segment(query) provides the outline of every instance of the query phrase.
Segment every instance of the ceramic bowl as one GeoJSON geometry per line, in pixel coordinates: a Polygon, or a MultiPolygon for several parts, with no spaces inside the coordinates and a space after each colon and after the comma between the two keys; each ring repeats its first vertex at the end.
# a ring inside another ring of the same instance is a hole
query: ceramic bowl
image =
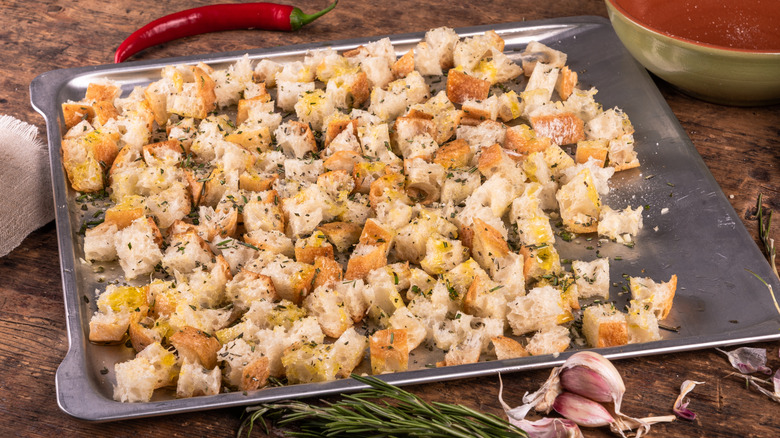
{"type": "MultiPolygon", "coordinates": [[[[648,70],[691,96],[715,103],[743,106],[780,104],[780,47],[776,46],[777,41],[764,41],[756,48],[742,48],[749,45],[747,36],[738,34],[734,45],[744,47],[731,47],[718,43],[704,43],[681,35],[688,35],[695,26],[679,24],[700,20],[711,20],[700,24],[699,29],[718,31],[718,25],[733,19],[733,17],[716,17],[720,12],[697,13],[697,1],[703,3],[713,3],[713,1],[691,0],[679,0],[678,3],[694,4],[693,12],[668,19],[659,15],[662,6],[673,7],[668,0],[605,0],[612,25],[619,38],[634,58],[648,70]]],[[[770,37],[777,32],[777,22],[768,21],[770,34],[758,34],[760,38],[770,37]]],[[[754,14],[752,20],[759,21],[763,19],[754,14]]]]}

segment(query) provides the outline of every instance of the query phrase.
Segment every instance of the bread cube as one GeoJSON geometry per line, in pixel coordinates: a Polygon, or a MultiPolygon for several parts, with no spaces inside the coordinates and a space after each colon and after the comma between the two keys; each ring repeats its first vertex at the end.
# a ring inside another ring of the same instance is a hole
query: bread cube
{"type": "Polygon", "coordinates": [[[203,368],[212,369],[217,365],[217,352],[221,347],[220,342],[214,337],[193,327],[185,327],[170,336],[169,340],[176,349],[180,358],[186,361],[200,364],[203,368]]]}
{"type": "Polygon", "coordinates": [[[551,99],[553,91],[558,80],[560,69],[548,64],[542,62],[538,62],[530,75],[525,91],[544,90],[544,100],[548,101],[551,99]]]}
{"type": "Polygon", "coordinates": [[[615,308],[613,303],[588,306],[583,313],[583,322],[582,331],[590,347],[600,348],[624,345],[628,343],[628,329],[626,315],[615,308]]]}
{"type": "Polygon", "coordinates": [[[637,301],[638,305],[645,306],[656,315],[658,320],[662,320],[667,317],[672,307],[677,285],[677,275],[672,275],[669,281],[658,283],[649,278],[637,277],[629,277],[629,286],[631,293],[632,299],[637,301]]]}
{"type": "Polygon", "coordinates": [[[641,166],[634,149],[634,139],[632,134],[626,134],[609,141],[608,164],[617,171],[625,170],[641,166]]]}
{"type": "Polygon", "coordinates": [[[369,343],[368,338],[356,332],[354,328],[350,327],[332,344],[332,348],[330,352],[330,359],[337,364],[338,369],[336,377],[347,378],[362,361],[367,347],[369,343]]]}
{"type": "Polygon", "coordinates": [[[491,120],[485,120],[475,126],[461,125],[456,129],[456,138],[465,140],[470,146],[474,154],[482,147],[487,147],[497,143],[503,144],[506,137],[506,128],[502,123],[491,120]]]}
{"type": "Polygon", "coordinates": [[[114,400],[121,402],[147,402],[151,400],[153,393],[156,388],[157,382],[155,366],[146,358],[141,357],[124,362],[116,363],[114,367],[117,383],[114,387],[113,396],[114,400]]]}
{"type": "Polygon", "coordinates": [[[176,395],[181,398],[219,394],[221,386],[221,370],[216,367],[210,370],[206,369],[198,363],[187,362],[186,359],[179,373],[176,395]]]}
{"type": "Polygon", "coordinates": [[[447,76],[447,83],[446,87],[448,99],[454,103],[461,104],[467,100],[472,99],[481,101],[488,97],[491,84],[490,82],[467,74],[456,69],[450,69],[447,76]]]}
{"type": "Polygon", "coordinates": [[[588,139],[603,139],[612,140],[628,134],[633,134],[634,129],[628,117],[623,111],[618,108],[612,108],[600,113],[587,122],[584,128],[584,133],[588,139]]]}
{"type": "Polygon", "coordinates": [[[316,289],[303,299],[303,308],[306,309],[308,315],[316,317],[324,334],[333,338],[338,338],[346,330],[352,326],[352,320],[348,314],[343,300],[336,291],[331,289],[326,286],[323,286],[316,289]]]}
{"type": "Polygon", "coordinates": [[[464,247],[461,241],[456,239],[450,239],[439,234],[435,233],[426,239],[425,250],[425,256],[420,262],[420,266],[428,273],[432,275],[441,274],[452,269],[459,264],[468,258],[468,249],[464,247]]]}
{"type": "Polygon", "coordinates": [[[605,300],[609,300],[609,259],[605,258],[599,258],[589,262],[577,260],[572,261],[572,268],[580,298],[586,298],[597,297],[605,300]]]}
{"type": "Polygon", "coordinates": [[[111,261],[117,259],[117,254],[115,242],[116,235],[118,231],[118,227],[114,224],[104,222],[96,226],[85,230],[84,245],[84,258],[90,262],[111,261]]]}
{"type": "Polygon", "coordinates": [[[538,136],[549,137],[554,144],[562,145],[573,144],[585,139],[583,120],[572,113],[559,113],[561,114],[532,116],[530,120],[533,128],[536,132],[538,136]]]}
{"type": "Polygon", "coordinates": [[[491,337],[491,341],[494,347],[498,361],[499,360],[511,359],[521,357],[527,357],[529,354],[523,345],[511,338],[504,336],[491,337]]]}
{"type": "MultiPolygon", "coordinates": [[[[277,90],[276,103],[279,108],[286,111],[291,111],[295,110],[295,106],[300,100],[304,96],[308,93],[313,93],[316,88],[314,82],[304,82],[284,80],[277,80],[277,90]]],[[[324,91],[322,94],[318,94],[318,97],[324,97],[324,91]]]]}
{"type": "Polygon", "coordinates": [[[279,298],[276,292],[272,279],[268,276],[253,272],[243,268],[240,272],[227,282],[225,289],[226,294],[233,304],[235,308],[242,310],[249,309],[253,302],[262,300],[271,301],[277,301],[279,298]]]}
{"type": "Polygon", "coordinates": [[[396,310],[388,320],[389,328],[399,330],[405,330],[407,335],[408,350],[412,351],[420,345],[425,340],[427,332],[423,320],[413,314],[405,305],[396,310]]]}
{"type": "Polygon", "coordinates": [[[578,163],[586,163],[589,159],[593,159],[602,167],[604,166],[607,160],[607,155],[609,151],[609,141],[602,139],[597,140],[584,140],[577,142],[577,146],[575,160],[578,163]]]}
{"type": "Polygon", "coordinates": [[[578,80],[578,76],[576,72],[570,70],[568,66],[563,66],[561,69],[555,85],[555,89],[563,101],[567,100],[571,95],[577,84],[578,80]]]}
{"type": "Polygon", "coordinates": [[[115,242],[115,246],[120,265],[125,273],[125,278],[130,280],[152,272],[154,268],[162,259],[163,255],[160,249],[162,242],[162,237],[158,228],[151,218],[143,217],[133,221],[129,226],[119,231],[115,242]]]}
{"type": "Polygon", "coordinates": [[[316,152],[317,148],[316,142],[313,134],[308,124],[292,120],[282,124],[273,132],[278,144],[286,154],[291,155],[297,158],[303,158],[309,152],[316,152]]]}
{"type": "Polygon", "coordinates": [[[562,326],[556,325],[544,328],[533,335],[526,346],[526,350],[533,356],[548,354],[555,354],[560,353],[568,349],[571,342],[569,335],[569,330],[562,326]]]}
{"type": "Polygon", "coordinates": [[[570,231],[577,233],[585,233],[597,231],[601,208],[601,201],[589,168],[584,168],[573,178],[559,189],[556,195],[560,209],[560,214],[564,224],[570,231]]]}
{"type": "Polygon", "coordinates": [[[297,240],[295,244],[295,257],[297,261],[304,263],[313,264],[316,259],[322,257],[333,259],[334,257],[333,245],[328,242],[325,234],[321,231],[315,231],[312,235],[307,238],[297,240]]]}
{"type": "Polygon", "coordinates": [[[628,326],[628,343],[640,343],[660,340],[661,336],[657,319],[655,313],[651,310],[649,305],[644,305],[635,300],[631,300],[629,308],[627,312],[626,318],[628,326]]]}
{"type": "Polygon", "coordinates": [[[523,52],[522,60],[522,67],[526,76],[530,76],[534,72],[536,65],[540,62],[556,68],[563,68],[566,64],[567,54],[563,52],[555,50],[537,41],[530,41],[523,52]]]}
{"type": "Polygon", "coordinates": [[[375,332],[369,339],[370,355],[372,374],[379,374],[391,372],[399,372],[406,371],[408,367],[409,352],[406,329],[385,329],[375,332]]]}
{"type": "Polygon", "coordinates": [[[633,245],[633,236],[637,235],[639,231],[643,226],[642,212],[643,208],[639,206],[633,209],[629,206],[622,210],[614,210],[608,206],[603,206],[600,215],[597,229],[599,236],[604,236],[623,244],[628,245],[633,245]]]}
{"type": "Polygon", "coordinates": [[[509,310],[507,320],[515,335],[521,335],[570,321],[572,317],[569,307],[565,306],[560,291],[551,286],[545,286],[532,289],[524,296],[520,296],[508,304],[509,310]]]}
{"type": "Polygon", "coordinates": [[[362,227],[357,224],[337,221],[319,225],[316,229],[323,233],[331,244],[340,252],[344,252],[357,243],[362,232],[362,227]]]}

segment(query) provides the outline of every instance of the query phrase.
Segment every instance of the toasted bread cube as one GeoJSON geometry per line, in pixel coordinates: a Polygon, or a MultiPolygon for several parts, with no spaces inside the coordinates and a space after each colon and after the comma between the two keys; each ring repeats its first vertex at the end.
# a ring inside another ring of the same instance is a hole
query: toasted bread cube
{"type": "Polygon", "coordinates": [[[552,140],[548,137],[541,137],[531,128],[527,125],[521,124],[506,129],[506,140],[505,147],[518,153],[524,155],[528,155],[534,152],[541,152],[548,148],[551,144],[552,140]]]}
{"type": "Polygon", "coordinates": [[[177,383],[177,397],[183,398],[206,395],[215,395],[219,394],[221,383],[221,370],[216,367],[213,369],[205,369],[200,363],[193,363],[185,360],[182,366],[177,383]]]}
{"type": "Polygon", "coordinates": [[[113,103],[113,101],[121,95],[121,89],[117,83],[109,80],[103,81],[96,81],[89,84],[85,93],[85,101],[107,101],[113,103]]]}
{"type": "Polygon", "coordinates": [[[151,218],[142,217],[133,221],[131,225],[119,231],[116,240],[116,249],[118,258],[126,279],[133,279],[141,275],[147,274],[153,271],[155,266],[161,261],[163,255],[160,249],[162,242],[161,233],[151,218]]]}
{"type": "Polygon", "coordinates": [[[110,121],[119,118],[119,112],[111,101],[99,101],[92,105],[95,113],[95,117],[93,121],[98,125],[104,125],[110,121]]]}
{"type": "Polygon", "coordinates": [[[328,285],[342,281],[343,272],[340,264],[331,257],[316,257],[314,261],[315,275],[312,287],[315,289],[324,285],[328,285]]]}
{"type": "Polygon", "coordinates": [[[591,172],[589,168],[583,168],[567,183],[562,186],[556,194],[556,198],[560,208],[560,214],[564,224],[570,231],[577,233],[597,232],[599,218],[602,206],[591,172]]]}
{"type": "Polygon", "coordinates": [[[491,341],[494,347],[498,360],[510,359],[529,356],[528,352],[523,345],[511,338],[504,336],[491,337],[491,341]]]}
{"type": "Polygon", "coordinates": [[[494,95],[482,100],[467,99],[461,104],[464,112],[464,117],[478,120],[476,121],[488,120],[495,120],[498,118],[499,106],[499,100],[497,96],[494,95]]]}
{"type": "Polygon", "coordinates": [[[413,71],[415,67],[414,62],[415,58],[414,53],[414,49],[411,49],[392,64],[391,69],[393,75],[397,78],[404,78],[413,71]]]}
{"type": "Polygon", "coordinates": [[[208,73],[201,68],[203,66],[190,66],[193,77],[193,81],[184,83],[182,92],[171,95],[167,100],[167,112],[177,114],[183,117],[192,117],[198,119],[205,119],[216,107],[215,83],[208,73]]]}
{"type": "Polygon", "coordinates": [[[105,186],[104,172],[111,167],[119,151],[118,143],[120,133],[114,133],[98,130],[94,130],[81,137],[63,139],[61,148],[63,163],[71,184],[76,191],[91,192],[102,190],[105,186]]]}
{"type": "Polygon", "coordinates": [[[95,112],[92,106],[87,104],[75,102],[67,102],[62,104],[62,108],[66,130],[70,129],[83,121],[91,122],[95,116],[95,112]]]}
{"type": "Polygon", "coordinates": [[[304,343],[298,342],[285,349],[281,359],[287,379],[291,383],[301,383],[322,382],[335,380],[336,376],[339,371],[339,364],[331,358],[332,344],[324,344],[304,343]]]}
{"type": "Polygon", "coordinates": [[[132,312],[128,332],[133,348],[137,351],[141,351],[152,344],[162,342],[165,335],[166,335],[168,326],[165,322],[156,320],[150,316],[146,316],[141,312],[132,312]]]}
{"type": "Polygon", "coordinates": [[[269,190],[278,178],[277,174],[263,174],[250,170],[240,174],[239,179],[239,189],[241,190],[255,192],[261,192],[269,190]]]}
{"type": "Polygon", "coordinates": [[[550,100],[559,76],[560,69],[545,63],[538,62],[535,67],[529,78],[525,91],[544,90],[544,95],[538,98],[548,101],[550,100]]]}
{"type": "Polygon", "coordinates": [[[467,100],[472,99],[480,101],[488,98],[489,91],[491,85],[489,81],[483,80],[467,74],[461,71],[455,69],[451,69],[448,74],[446,87],[448,99],[454,103],[461,104],[467,100]]]}
{"type": "Polygon", "coordinates": [[[350,327],[332,344],[332,349],[330,353],[330,357],[338,366],[337,376],[343,378],[347,378],[362,361],[364,356],[365,351],[369,343],[368,338],[356,332],[354,328],[350,327]]]}
{"type": "Polygon", "coordinates": [[[459,239],[450,239],[439,234],[435,233],[428,238],[425,245],[425,257],[420,262],[420,266],[428,273],[432,275],[441,274],[452,269],[464,261],[468,258],[468,250],[459,239]]]}
{"type": "Polygon", "coordinates": [[[221,348],[221,344],[215,337],[193,327],[188,326],[170,336],[169,340],[176,349],[180,357],[187,361],[198,364],[207,369],[213,369],[217,364],[217,351],[221,348]]]}
{"type": "Polygon", "coordinates": [[[561,70],[554,89],[558,92],[561,100],[567,100],[576,87],[578,80],[578,76],[576,72],[570,70],[568,66],[564,66],[561,70]]]}
{"type": "Polygon", "coordinates": [[[409,351],[412,351],[420,345],[425,340],[427,331],[426,330],[423,320],[412,314],[406,306],[404,306],[397,309],[388,320],[389,328],[399,330],[406,330],[407,334],[407,340],[409,351]]]}
{"type": "Polygon", "coordinates": [[[475,126],[461,125],[457,128],[456,133],[457,138],[466,140],[469,144],[475,153],[480,148],[490,146],[497,143],[503,144],[506,137],[506,128],[502,123],[491,120],[485,120],[475,126]]]}
{"type": "Polygon", "coordinates": [[[259,389],[267,385],[270,376],[269,361],[268,357],[258,357],[250,362],[243,368],[241,382],[239,385],[239,390],[248,391],[259,389]]]}
{"type": "Polygon", "coordinates": [[[259,113],[273,111],[273,104],[268,93],[264,93],[249,99],[241,99],[238,101],[237,108],[236,124],[239,125],[243,124],[246,120],[255,120],[254,113],[259,113]]]}
{"type": "Polygon", "coordinates": [[[97,226],[85,230],[84,245],[84,257],[88,262],[103,261],[111,261],[117,258],[115,242],[116,235],[119,229],[115,224],[103,222],[97,226]]]}
{"type": "Polygon", "coordinates": [[[626,317],[628,328],[628,343],[640,343],[660,340],[661,336],[657,319],[655,314],[648,305],[643,305],[635,300],[631,300],[629,308],[626,317]]]}
{"type": "Polygon", "coordinates": [[[462,139],[454,140],[439,147],[433,155],[433,162],[442,166],[446,169],[450,169],[460,167],[466,167],[469,163],[473,155],[471,149],[466,141],[462,139]]]}
{"type": "Polygon", "coordinates": [[[275,254],[282,254],[288,257],[293,257],[295,252],[294,245],[291,239],[283,233],[277,230],[272,230],[268,231],[261,229],[256,229],[244,235],[244,241],[258,249],[269,251],[275,254]]]}
{"type": "Polygon", "coordinates": [[[409,350],[408,348],[407,333],[405,329],[386,329],[377,331],[369,338],[370,358],[371,362],[372,374],[379,374],[391,372],[402,372],[408,369],[409,350]]]}
{"type": "Polygon", "coordinates": [[[163,266],[173,272],[174,270],[183,274],[188,274],[202,266],[211,266],[214,255],[206,241],[194,230],[190,230],[182,233],[172,234],[169,238],[169,243],[163,255],[162,262],[163,266]]]}
{"type": "Polygon", "coordinates": [[[338,251],[343,253],[359,241],[362,231],[362,227],[357,224],[345,222],[331,222],[320,225],[316,229],[325,234],[329,241],[336,249],[338,251]]]}
{"type": "Polygon", "coordinates": [[[608,162],[609,166],[614,167],[616,171],[625,170],[641,166],[635,150],[634,152],[634,140],[632,134],[626,134],[609,141],[609,145],[608,162]]]}
{"type": "Polygon", "coordinates": [[[629,277],[629,286],[631,293],[632,299],[637,301],[639,305],[646,306],[655,314],[658,320],[662,320],[666,318],[671,310],[677,285],[677,276],[673,274],[668,282],[658,283],[649,278],[633,277],[629,277]]]}
{"type": "Polygon", "coordinates": [[[626,315],[615,308],[613,303],[588,306],[583,313],[583,322],[582,331],[590,347],[600,348],[624,345],[628,343],[628,330],[627,326],[626,315]]]}
{"type": "Polygon", "coordinates": [[[580,298],[584,298],[597,297],[605,300],[609,299],[609,259],[605,258],[600,258],[589,262],[576,260],[572,262],[572,268],[575,278],[575,280],[580,298]]]}
{"type": "Polygon", "coordinates": [[[584,124],[582,120],[573,113],[563,113],[555,115],[543,115],[531,117],[531,123],[538,136],[542,136],[551,138],[552,142],[559,145],[573,144],[585,139],[585,136],[583,128],[584,124]]]}
{"type": "Polygon", "coordinates": [[[317,148],[316,142],[313,134],[308,124],[290,120],[279,126],[274,133],[278,144],[286,154],[291,155],[297,158],[303,158],[309,152],[316,152],[317,148]]]}
{"type": "Polygon", "coordinates": [[[498,116],[503,122],[508,122],[522,116],[521,103],[516,92],[511,90],[498,96],[498,116]]]}
{"type": "Polygon", "coordinates": [[[225,136],[225,140],[239,145],[248,151],[253,152],[266,152],[271,148],[272,138],[270,126],[264,126],[255,122],[249,122],[241,125],[233,132],[225,136]]]}
{"type": "Polygon", "coordinates": [[[327,240],[327,238],[322,231],[315,231],[312,235],[307,238],[297,240],[295,244],[295,257],[297,261],[304,263],[313,264],[316,258],[324,257],[332,259],[334,258],[334,253],[333,246],[327,240]]]}
{"type": "Polygon", "coordinates": [[[642,212],[643,208],[639,206],[633,209],[629,206],[622,210],[614,210],[608,206],[603,206],[600,215],[598,229],[597,229],[599,236],[604,236],[626,245],[633,245],[633,236],[637,235],[639,231],[643,226],[642,212]]]}
{"type": "Polygon", "coordinates": [[[520,335],[550,327],[570,321],[572,317],[570,310],[564,303],[560,291],[550,286],[544,286],[531,289],[527,295],[519,297],[508,304],[510,310],[507,315],[507,319],[515,335],[520,335]]]}
{"type": "Polygon", "coordinates": [[[568,329],[562,326],[557,325],[544,328],[532,336],[527,345],[526,349],[531,355],[535,356],[547,354],[556,354],[565,351],[569,346],[571,342],[568,329]]]}
{"type": "Polygon", "coordinates": [[[496,260],[506,256],[509,252],[508,244],[499,231],[490,225],[478,218],[474,218],[473,232],[471,252],[472,257],[479,263],[482,268],[488,271],[492,270],[496,260]]]}
{"type": "Polygon", "coordinates": [[[90,319],[89,324],[89,338],[90,342],[103,343],[116,343],[122,341],[128,330],[132,314],[127,311],[118,312],[110,311],[107,313],[94,313],[90,319]]]}
{"type": "Polygon", "coordinates": [[[157,383],[155,366],[145,358],[136,358],[129,361],[114,364],[114,367],[117,383],[114,387],[113,396],[114,400],[122,402],[147,402],[151,399],[157,383]]]}
{"type": "Polygon", "coordinates": [[[315,316],[322,330],[325,335],[333,338],[337,338],[343,334],[345,330],[352,326],[352,320],[349,316],[343,299],[339,295],[336,291],[325,286],[316,289],[303,299],[303,308],[306,309],[308,315],[315,316]]]}
{"type": "Polygon", "coordinates": [[[507,301],[502,289],[505,287],[491,280],[485,275],[478,275],[470,285],[468,291],[463,299],[463,311],[471,315],[482,317],[493,317],[503,320],[507,313],[507,301]]]}
{"type": "Polygon", "coordinates": [[[562,68],[566,65],[567,54],[553,49],[537,41],[530,41],[523,52],[522,68],[526,76],[530,76],[533,72],[538,62],[541,62],[556,68],[562,68]]]}
{"type": "Polygon", "coordinates": [[[609,144],[607,140],[600,139],[598,140],[584,140],[577,142],[577,146],[575,158],[575,161],[580,164],[587,163],[589,159],[593,159],[602,167],[604,166],[607,160],[607,156],[609,149],[609,144]]]}
{"type": "Polygon", "coordinates": [[[588,139],[605,139],[610,140],[618,138],[624,135],[633,134],[634,129],[628,117],[623,111],[618,108],[613,108],[600,113],[587,122],[584,131],[588,139]]]}
{"type": "Polygon", "coordinates": [[[244,310],[249,308],[253,302],[262,300],[271,301],[277,301],[279,297],[276,292],[272,279],[268,276],[251,271],[243,268],[239,273],[232,278],[225,286],[225,291],[227,296],[236,308],[244,310]]]}
{"type": "Polygon", "coordinates": [[[348,262],[345,276],[345,280],[363,279],[373,270],[387,265],[387,245],[381,244],[376,246],[368,244],[358,244],[352,254],[348,262]]]}

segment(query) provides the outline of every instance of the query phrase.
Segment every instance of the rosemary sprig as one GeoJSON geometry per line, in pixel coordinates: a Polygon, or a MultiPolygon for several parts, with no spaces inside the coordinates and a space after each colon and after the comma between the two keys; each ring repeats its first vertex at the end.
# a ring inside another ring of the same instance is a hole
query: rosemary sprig
{"type": "Polygon", "coordinates": [[[407,436],[436,438],[453,437],[469,438],[474,437],[497,438],[526,437],[525,432],[494,415],[479,412],[462,405],[436,402],[429,403],[409,392],[374,377],[364,377],[352,375],[354,379],[371,387],[358,393],[344,395],[343,400],[319,406],[297,401],[263,404],[245,409],[250,415],[243,421],[237,435],[240,437],[246,428],[248,437],[255,423],[260,421],[268,434],[268,420],[274,421],[278,427],[296,426],[296,430],[284,430],[285,435],[293,437],[352,436],[367,437],[403,437],[407,436]]]}
{"type": "Polygon", "coordinates": [[[759,192],[756,209],[756,216],[758,224],[759,238],[762,243],[770,264],[776,276],[780,277],[776,265],[776,250],[773,239],[769,237],[771,224],[772,212],[771,210],[764,209],[762,204],[763,196],[759,192]],[[764,219],[766,213],[766,222],[764,219]]]}

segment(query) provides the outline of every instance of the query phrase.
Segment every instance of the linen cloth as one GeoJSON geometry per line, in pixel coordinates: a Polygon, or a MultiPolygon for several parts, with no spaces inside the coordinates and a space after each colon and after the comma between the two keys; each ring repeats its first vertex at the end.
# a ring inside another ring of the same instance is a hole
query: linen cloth
{"type": "Polygon", "coordinates": [[[48,150],[44,142],[39,139],[37,127],[7,115],[0,115],[0,257],[5,256],[20,244],[28,234],[54,219],[53,196],[48,150]]]}

